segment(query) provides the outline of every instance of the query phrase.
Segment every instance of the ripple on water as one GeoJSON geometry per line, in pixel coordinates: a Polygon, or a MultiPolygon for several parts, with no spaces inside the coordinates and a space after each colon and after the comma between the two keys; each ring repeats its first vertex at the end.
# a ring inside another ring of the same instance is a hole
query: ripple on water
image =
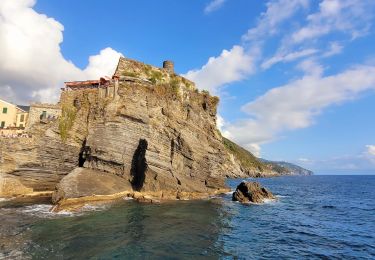
{"type": "MultiPolygon", "coordinates": [[[[162,203],[153,205],[124,201],[109,208],[95,205],[88,206],[77,213],[50,213],[50,205],[40,203],[18,207],[0,208],[0,251],[4,256],[4,251],[17,253],[23,251],[25,241],[29,241],[31,245],[26,252],[36,259],[41,257],[47,259],[62,256],[73,259],[106,258],[200,258],[204,257],[216,259],[223,258],[244,258],[257,259],[261,258],[284,259],[324,258],[375,259],[375,238],[371,230],[375,230],[375,216],[371,210],[375,208],[374,200],[361,197],[362,191],[370,198],[375,197],[375,179],[339,177],[325,177],[315,176],[307,178],[291,177],[259,180],[262,184],[277,194],[277,201],[258,205],[245,205],[231,202],[231,192],[212,200],[162,203]]],[[[235,180],[230,187],[235,188],[239,181],[235,180]]],[[[2,201],[1,205],[14,203],[2,201]]]]}

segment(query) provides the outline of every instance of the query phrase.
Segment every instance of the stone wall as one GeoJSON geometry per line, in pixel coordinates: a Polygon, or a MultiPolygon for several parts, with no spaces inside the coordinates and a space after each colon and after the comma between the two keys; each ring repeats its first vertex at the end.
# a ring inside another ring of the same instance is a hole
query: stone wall
{"type": "Polygon", "coordinates": [[[39,123],[43,114],[44,111],[45,113],[45,119],[51,119],[60,117],[61,113],[61,109],[60,105],[50,104],[39,103],[35,103],[30,106],[27,128],[28,129],[36,123],[39,123]]]}

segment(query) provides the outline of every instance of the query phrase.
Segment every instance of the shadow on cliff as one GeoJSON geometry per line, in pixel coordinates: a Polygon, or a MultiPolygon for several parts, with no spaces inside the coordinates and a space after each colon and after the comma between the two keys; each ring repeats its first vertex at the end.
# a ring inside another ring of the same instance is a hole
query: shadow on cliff
{"type": "Polygon", "coordinates": [[[145,173],[147,168],[147,164],[145,156],[148,145],[148,141],[144,139],[140,139],[139,142],[138,146],[134,154],[132,160],[131,171],[132,181],[131,179],[132,188],[135,190],[140,191],[143,186],[145,179],[145,173]]]}
{"type": "Polygon", "coordinates": [[[90,155],[91,151],[91,148],[88,146],[86,146],[87,141],[85,138],[84,140],[81,147],[78,160],[78,167],[84,167],[84,164],[90,155]]]}

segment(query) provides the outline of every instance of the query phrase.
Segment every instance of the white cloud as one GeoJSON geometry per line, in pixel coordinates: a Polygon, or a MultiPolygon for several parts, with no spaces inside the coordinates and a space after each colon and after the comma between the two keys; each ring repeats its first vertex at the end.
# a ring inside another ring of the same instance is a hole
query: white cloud
{"type": "Polygon", "coordinates": [[[224,127],[225,122],[224,118],[219,114],[217,114],[217,118],[216,123],[217,127],[221,132],[223,129],[223,125],[224,127]]]}
{"type": "Polygon", "coordinates": [[[336,75],[323,77],[319,75],[308,75],[298,80],[293,81],[283,86],[271,89],[262,96],[251,102],[243,106],[242,110],[249,115],[248,119],[243,120],[229,124],[227,123],[224,130],[229,132],[238,143],[246,145],[253,144],[260,144],[271,141],[279,136],[283,132],[307,127],[313,124],[315,119],[326,107],[344,102],[355,98],[361,93],[367,90],[375,90],[375,67],[371,66],[360,66],[348,70],[336,75]]]}
{"type": "Polygon", "coordinates": [[[331,42],[328,50],[324,53],[323,54],[322,56],[325,57],[330,57],[334,55],[336,55],[341,53],[343,49],[343,47],[340,43],[336,42],[331,42]]]}
{"type": "Polygon", "coordinates": [[[106,48],[101,50],[99,54],[98,55],[90,56],[89,59],[89,63],[85,70],[84,71],[85,76],[88,78],[97,78],[104,75],[112,76],[114,74],[119,58],[122,54],[116,51],[109,47],[106,48]]]}
{"type": "Polygon", "coordinates": [[[337,156],[325,159],[316,159],[316,160],[301,158],[296,162],[302,166],[310,169],[317,170],[323,172],[328,173],[332,170],[345,171],[350,171],[350,173],[357,173],[358,170],[362,171],[362,170],[374,172],[375,168],[375,145],[367,145],[364,151],[360,153],[337,156]],[[355,170],[355,172],[352,171],[355,170]]]}
{"type": "Polygon", "coordinates": [[[304,41],[317,38],[335,31],[341,32],[346,34],[350,34],[352,38],[355,38],[367,34],[372,16],[372,9],[374,2],[371,0],[323,0],[319,6],[319,11],[307,17],[307,25],[301,28],[292,34],[291,38],[294,43],[300,43],[304,41]]]}
{"type": "Polygon", "coordinates": [[[260,50],[262,45],[262,41],[277,31],[280,24],[292,16],[300,9],[308,6],[308,0],[280,0],[267,2],[266,11],[261,16],[256,26],[248,31],[242,38],[244,44],[240,45],[235,45],[229,50],[223,50],[219,57],[210,57],[206,64],[199,69],[190,70],[184,75],[188,78],[196,82],[198,87],[217,93],[219,88],[226,84],[241,80],[247,77],[255,71],[255,63],[261,57],[260,50]]]}
{"type": "Polygon", "coordinates": [[[0,96],[3,98],[12,98],[9,101],[26,103],[32,100],[38,100],[51,102],[57,100],[60,88],[65,80],[74,80],[91,78],[95,78],[109,72],[109,68],[115,68],[120,53],[108,48],[101,51],[99,55],[90,57],[90,61],[88,67],[84,70],[79,69],[72,62],[65,59],[61,52],[60,45],[63,40],[63,25],[54,19],[38,13],[33,8],[36,2],[35,0],[0,0],[0,51],[1,55],[0,64],[0,89],[8,91],[5,93],[1,91],[0,96]]]}
{"type": "Polygon", "coordinates": [[[256,27],[249,29],[245,35],[241,38],[245,41],[257,41],[261,38],[272,35],[277,33],[279,25],[291,17],[299,10],[302,8],[306,8],[310,5],[308,0],[280,0],[276,1],[270,1],[266,4],[267,8],[265,12],[261,14],[256,27]]]}
{"type": "Polygon", "coordinates": [[[259,144],[249,144],[245,146],[246,149],[250,151],[253,155],[259,158],[261,157],[261,148],[259,144]]]}
{"type": "Polygon", "coordinates": [[[226,1],[227,0],[213,0],[207,4],[204,10],[205,13],[207,14],[217,10],[221,8],[226,1]]]}
{"type": "Polygon", "coordinates": [[[314,59],[310,58],[311,59],[306,59],[301,62],[298,65],[297,63],[297,68],[302,71],[303,71],[305,75],[317,77],[321,76],[323,74],[323,70],[324,70],[323,66],[318,63],[314,59]]]}
{"type": "MultiPolygon", "coordinates": [[[[367,34],[371,25],[375,2],[370,0],[322,0],[319,5],[318,11],[307,16],[305,24],[285,33],[286,36],[282,39],[278,49],[273,57],[263,62],[262,67],[267,70],[273,65],[279,62],[288,62],[293,61],[300,57],[312,55],[322,51],[321,43],[320,39],[332,33],[339,33],[343,36],[348,34],[352,40],[356,38],[367,34]],[[293,55],[300,55],[302,56],[294,58],[293,55]],[[313,50],[317,51],[313,53],[308,52],[313,50]],[[291,57],[290,60],[286,58],[291,57]]],[[[329,49],[322,53],[319,58],[326,58],[341,53],[343,46],[337,42],[330,42],[329,49]]]]}
{"type": "Polygon", "coordinates": [[[296,60],[303,57],[310,56],[318,52],[318,50],[316,49],[305,49],[303,50],[297,51],[285,54],[277,54],[271,58],[263,62],[261,66],[263,69],[267,69],[274,65],[274,64],[282,62],[288,62],[296,60]]]}
{"type": "Polygon", "coordinates": [[[371,156],[374,156],[374,160],[375,158],[375,145],[366,145],[367,150],[367,154],[371,156]]]}
{"type": "Polygon", "coordinates": [[[219,87],[225,84],[244,79],[249,73],[253,72],[254,68],[254,60],[251,54],[245,52],[244,48],[240,46],[233,46],[232,50],[223,50],[220,56],[216,57],[211,57],[208,61],[201,69],[197,70],[192,70],[186,73],[184,76],[191,80],[195,82],[199,88],[208,90],[214,93],[216,93],[219,87]]]}

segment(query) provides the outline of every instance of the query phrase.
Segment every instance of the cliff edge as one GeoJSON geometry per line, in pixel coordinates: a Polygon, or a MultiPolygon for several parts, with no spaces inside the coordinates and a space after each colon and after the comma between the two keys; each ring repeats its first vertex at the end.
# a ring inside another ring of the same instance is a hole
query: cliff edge
{"type": "Polygon", "coordinates": [[[70,84],[62,91],[60,100],[61,116],[58,120],[33,125],[28,131],[32,138],[27,139],[1,140],[0,161],[0,196],[20,195],[38,191],[54,191],[53,200],[58,205],[70,199],[106,196],[113,194],[122,194],[145,199],[148,195],[155,199],[186,199],[206,197],[210,195],[228,191],[224,181],[226,177],[241,177],[271,175],[275,173],[259,166],[256,171],[243,166],[244,162],[237,160],[216,127],[216,112],[219,99],[206,92],[197,90],[194,83],[173,73],[173,67],[159,68],[126,58],[120,58],[116,71],[112,79],[102,79],[96,86],[80,82],[70,84]]]}
{"type": "MultiPolygon", "coordinates": [[[[218,98],[210,96],[207,92],[198,92],[193,83],[167,70],[154,67],[129,59],[121,58],[113,78],[97,87],[66,88],[62,91],[60,101],[62,111],[60,119],[44,124],[36,124],[30,128],[31,139],[2,140],[0,158],[1,162],[0,169],[1,174],[0,195],[18,195],[33,191],[53,190],[57,187],[54,197],[55,204],[67,198],[87,196],[87,193],[75,189],[72,195],[69,189],[64,189],[67,185],[56,185],[77,168],[85,168],[97,173],[120,178],[130,185],[124,185],[124,190],[156,194],[161,198],[191,198],[226,191],[224,176],[243,176],[240,168],[228,153],[222,142],[222,138],[216,127],[216,113],[218,98]]],[[[97,178],[89,171],[84,171],[86,178],[97,178]]],[[[120,191],[122,187],[116,187],[116,191],[120,191]]],[[[93,188],[92,194],[101,195],[95,192],[93,188]]]]}

